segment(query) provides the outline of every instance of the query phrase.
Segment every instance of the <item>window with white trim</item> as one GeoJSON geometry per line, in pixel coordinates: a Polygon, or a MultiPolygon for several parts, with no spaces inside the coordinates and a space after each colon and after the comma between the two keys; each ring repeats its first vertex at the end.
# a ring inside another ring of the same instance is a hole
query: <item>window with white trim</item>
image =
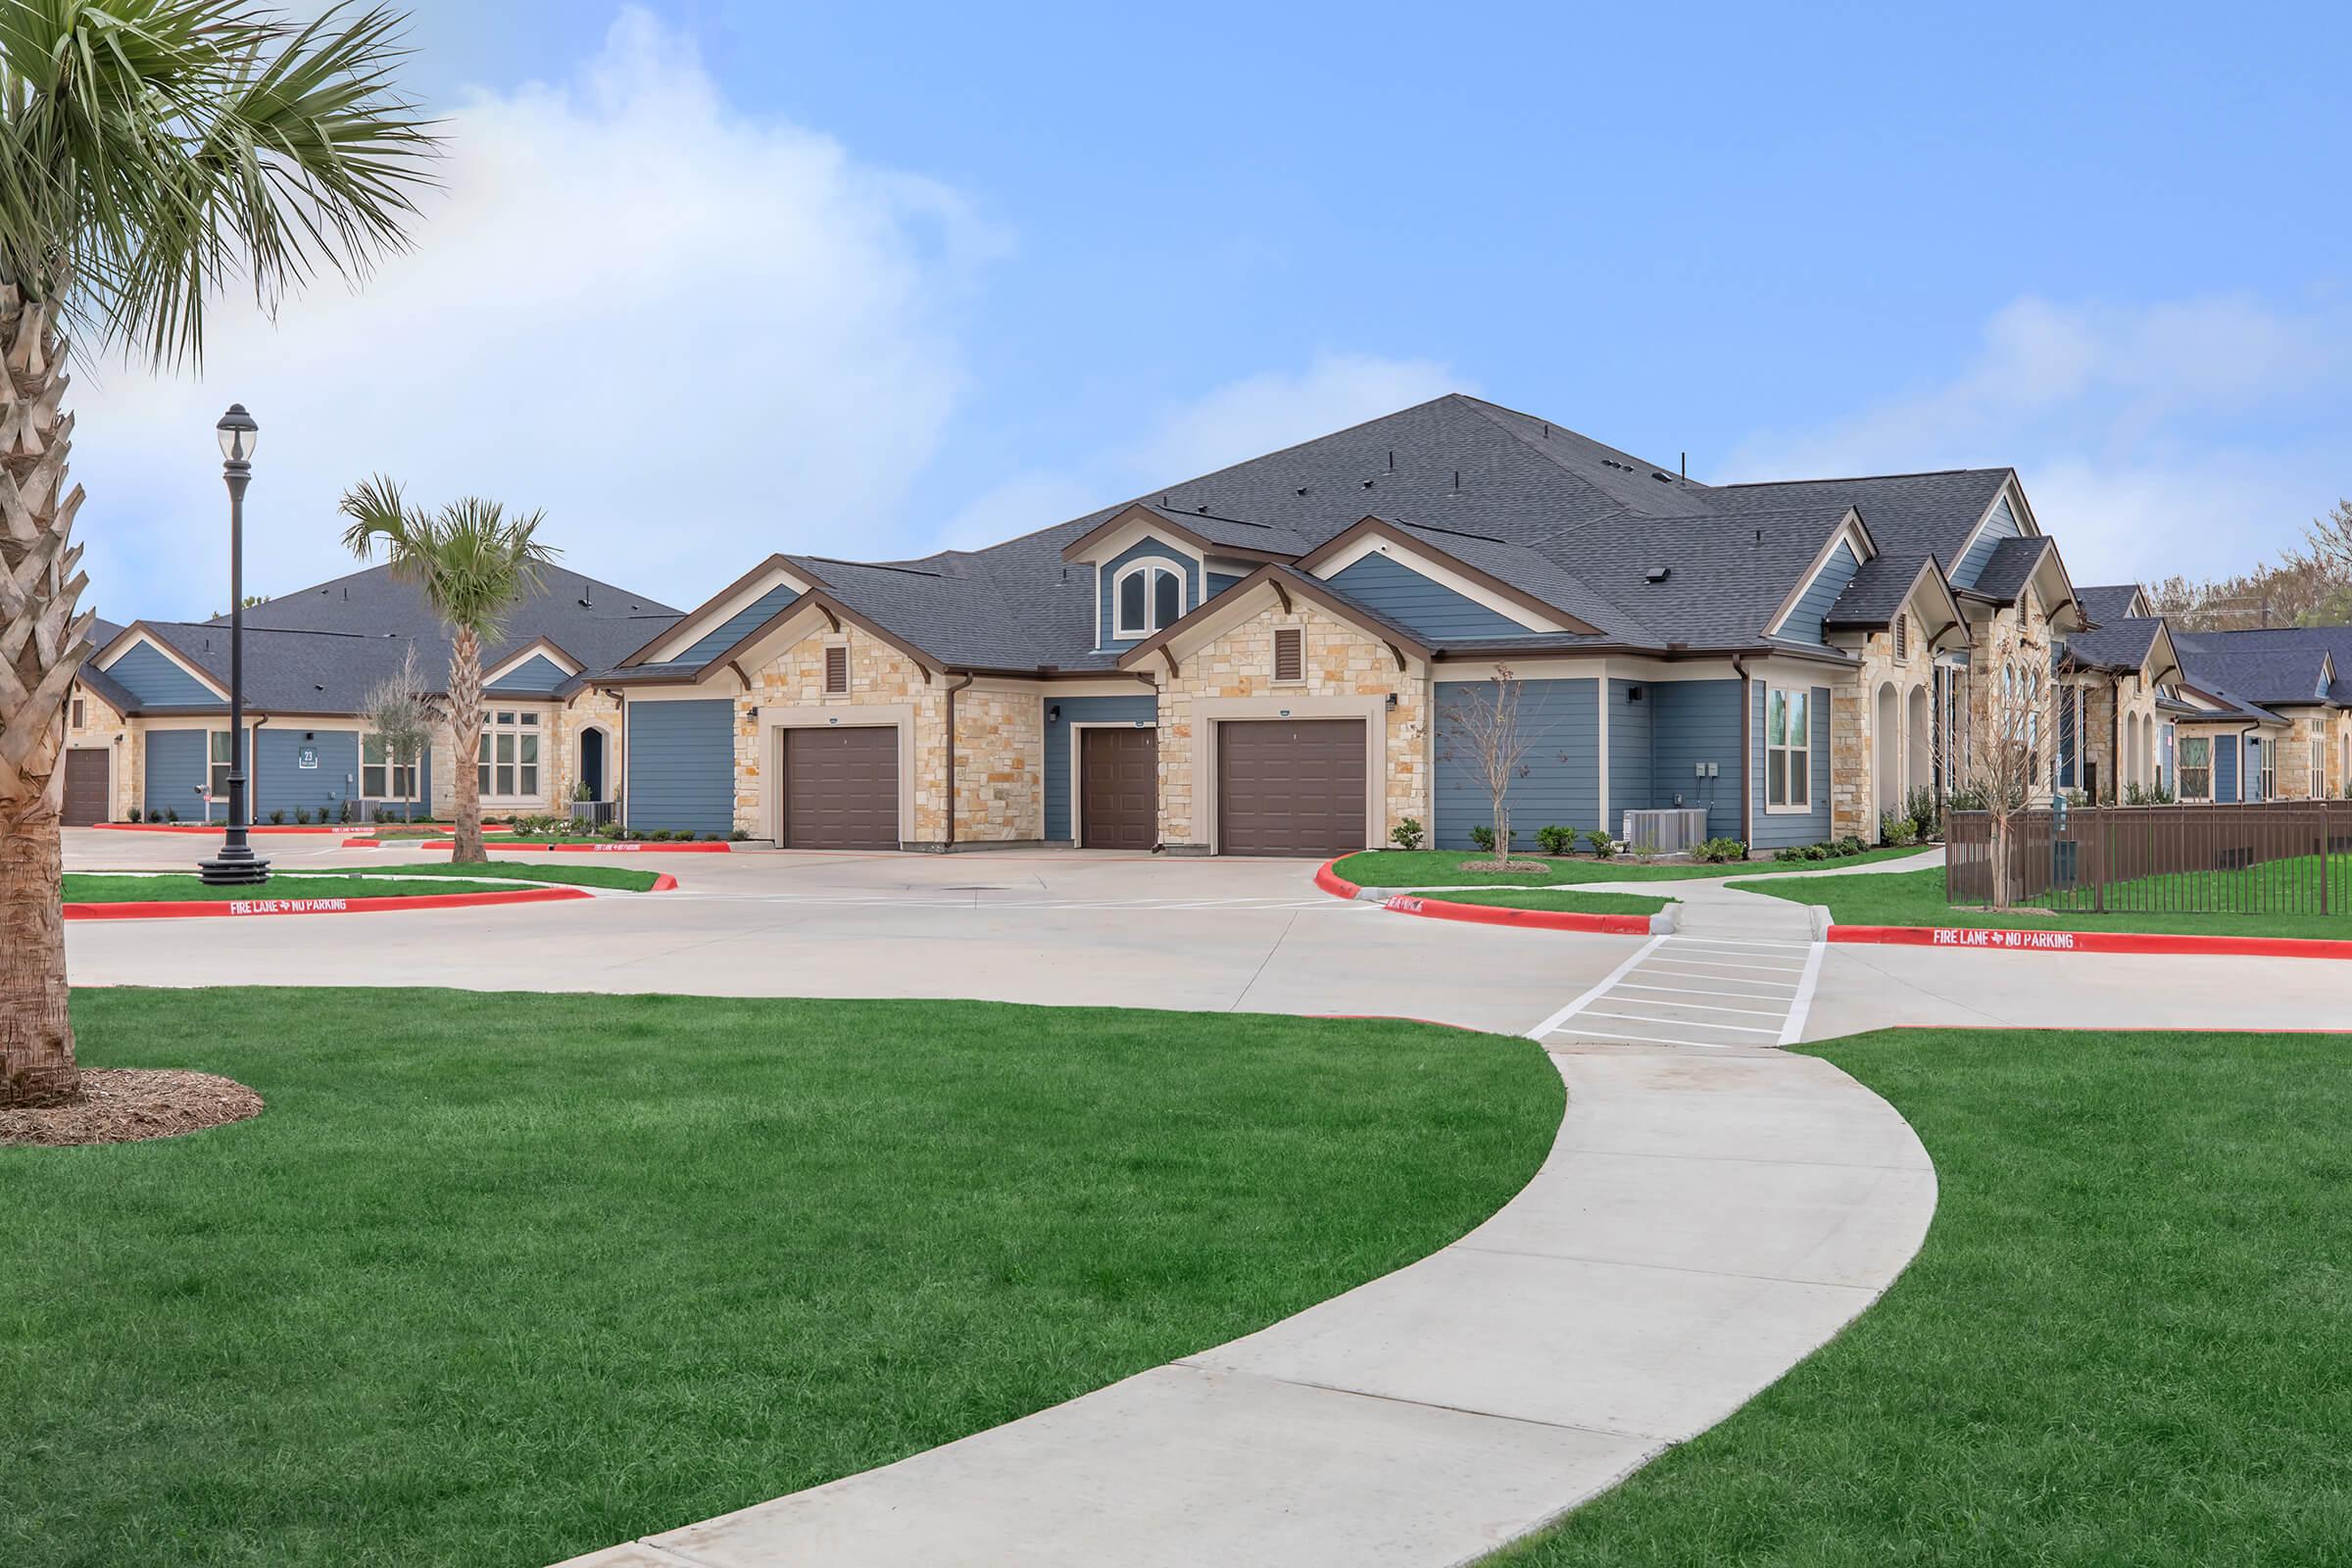
{"type": "Polygon", "coordinates": [[[485,799],[513,799],[535,798],[540,795],[540,715],[534,711],[496,710],[483,713],[483,727],[477,751],[478,794],[485,799]]]}
{"type": "Polygon", "coordinates": [[[2278,745],[2274,742],[2258,743],[2260,760],[2258,800],[2267,801],[2275,800],[2277,796],[2275,761],[2278,745]]]}
{"type": "Polygon", "coordinates": [[[2314,717],[2307,720],[2309,741],[2309,798],[2316,800],[2327,797],[2327,719],[2314,717]]]}
{"type": "Polygon", "coordinates": [[[1788,690],[1768,687],[1766,697],[1765,742],[1766,748],[1766,799],[1768,809],[1807,809],[1810,806],[1809,692],[1803,688],[1788,690]]]}
{"type": "Polygon", "coordinates": [[[380,736],[369,734],[362,738],[362,798],[377,800],[412,801],[417,800],[417,763],[413,756],[404,761],[388,760],[385,744],[380,736]]]}
{"type": "Polygon", "coordinates": [[[2192,734],[2179,738],[2179,797],[2183,802],[2204,802],[2212,799],[2212,737],[2192,734]]]}
{"type": "Polygon", "coordinates": [[[228,794],[228,777],[234,761],[233,731],[228,729],[211,730],[209,745],[208,794],[212,799],[224,799],[228,794]]]}
{"type": "Polygon", "coordinates": [[[1147,558],[1129,564],[1114,576],[1112,591],[1114,639],[1150,637],[1181,618],[1186,612],[1186,578],[1182,567],[1165,558],[1147,558]]]}

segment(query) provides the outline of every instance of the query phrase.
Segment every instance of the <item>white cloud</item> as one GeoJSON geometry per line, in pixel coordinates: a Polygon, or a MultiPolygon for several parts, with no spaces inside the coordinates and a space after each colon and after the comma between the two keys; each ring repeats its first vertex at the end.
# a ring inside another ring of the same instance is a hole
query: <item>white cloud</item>
{"type": "Polygon", "coordinates": [[[1160,412],[1141,438],[1082,459],[1066,470],[1033,470],[1015,474],[958,511],[940,533],[945,548],[973,549],[1061,522],[1159,485],[1169,485],[1453,391],[1475,390],[1438,362],[1328,353],[1316,356],[1298,371],[1268,370],[1229,382],[1160,412]]]}
{"type": "Polygon", "coordinates": [[[332,505],[349,483],[382,469],[430,502],[472,491],[550,513],[547,534],[575,565],[690,604],[813,514],[846,543],[888,522],[956,406],[964,383],[954,317],[977,268],[1003,251],[1004,238],[944,184],[869,166],[813,130],[730,110],[689,44],[632,9],[576,80],[473,94],[450,115],[442,192],[427,201],[415,254],[394,259],[358,292],[322,280],[269,324],[236,298],[217,310],[203,378],[159,379],[111,365],[77,383],[76,476],[92,493],[82,517],[96,606],[113,617],[207,613],[225,605],[223,503],[210,425],[229,401],[246,402],[264,427],[249,509],[248,588],[280,591],[349,568],[332,505]]]}
{"type": "Polygon", "coordinates": [[[1737,450],[1725,478],[1756,479],[1974,466],[2016,466],[2044,528],[2058,538],[2078,582],[2137,580],[2239,570],[2299,541],[2300,527],[2352,486],[2339,435],[2352,392],[2352,322],[2339,314],[2295,314],[2241,295],[2165,302],[2133,309],[2021,299],[1993,315],[1973,359],[1947,378],[1810,428],[1762,432],[1737,450]]]}

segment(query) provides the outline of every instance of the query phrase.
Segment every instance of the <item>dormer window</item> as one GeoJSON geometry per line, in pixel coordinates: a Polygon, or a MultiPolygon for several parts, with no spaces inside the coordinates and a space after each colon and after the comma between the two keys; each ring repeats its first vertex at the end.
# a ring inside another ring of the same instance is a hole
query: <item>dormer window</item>
{"type": "Polygon", "coordinates": [[[1133,562],[1119,571],[1113,581],[1114,639],[1130,639],[1150,637],[1180,619],[1186,612],[1186,575],[1175,563],[1158,557],[1133,562]]]}

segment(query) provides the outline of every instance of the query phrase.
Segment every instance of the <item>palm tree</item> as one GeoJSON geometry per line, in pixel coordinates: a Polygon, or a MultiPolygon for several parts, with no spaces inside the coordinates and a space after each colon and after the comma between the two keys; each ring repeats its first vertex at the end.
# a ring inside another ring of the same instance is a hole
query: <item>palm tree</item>
{"type": "Polygon", "coordinates": [[[534,538],[544,513],[509,519],[498,503],[468,496],[428,514],[406,506],[397,483],[378,475],[346,493],[339,508],[351,521],[343,541],[361,561],[369,560],[379,539],[394,575],[416,584],[453,636],[447,689],[454,741],[456,835],[453,862],[477,863],[487,858],[482,840],[476,757],[481,733],[482,649],[500,638],[508,612],[541,585],[541,571],[559,553],[534,538]]]}
{"type": "Polygon", "coordinates": [[[323,266],[355,279],[404,239],[435,138],[392,88],[402,18],[386,11],[335,12],[299,29],[247,0],[0,0],[0,1106],[59,1102],[78,1094],[60,906],[60,827],[66,697],[91,651],[72,526],[84,493],[66,484],[74,418],[65,406],[69,339],[126,352],[159,370],[200,360],[207,306],[224,284],[243,276],[266,312],[323,266]]]}

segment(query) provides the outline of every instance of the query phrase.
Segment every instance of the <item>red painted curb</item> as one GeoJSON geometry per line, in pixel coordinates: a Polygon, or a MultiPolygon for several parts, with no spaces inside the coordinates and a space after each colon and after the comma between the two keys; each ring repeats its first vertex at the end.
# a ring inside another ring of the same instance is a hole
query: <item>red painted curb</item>
{"type": "Polygon", "coordinates": [[[402,896],[361,900],[342,898],[267,898],[245,901],[164,901],[63,905],[63,917],[69,920],[210,918],[326,914],[348,914],[416,909],[466,907],[564,901],[596,896],[586,889],[575,887],[544,887],[466,894],[402,896]]]}
{"type": "Polygon", "coordinates": [[[1384,909],[1425,917],[1476,923],[1592,933],[1646,936],[1652,934],[1650,915],[1610,914],[1466,905],[1399,893],[1384,902],[1384,909]]]}
{"type": "Polygon", "coordinates": [[[2175,934],[1950,927],[1830,926],[1826,940],[1835,943],[1915,946],[1961,951],[2002,951],[2136,955],[2220,956],[2352,960],[2352,940],[2265,938],[2175,934]]]}
{"type": "MultiPolygon", "coordinates": [[[[111,831],[170,833],[218,836],[225,832],[225,823],[145,823],[107,822],[90,824],[92,828],[111,831]]],[[[246,829],[251,835],[293,835],[346,833],[352,831],[353,824],[296,825],[283,824],[253,824],[246,829]]],[[[485,830],[505,825],[484,823],[485,830]]]]}
{"type": "MultiPolygon", "coordinates": [[[[678,853],[722,854],[732,853],[729,843],[705,841],[664,843],[643,842],[609,842],[569,844],[553,844],[518,841],[502,841],[495,847],[500,854],[520,853],[678,853]]],[[[400,846],[431,850],[455,849],[455,840],[408,841],[392,841],[400,846]]]]}
{"type": "Polygon", "coordinates": [[[1338,898],[1353,900],[1361,890],[1358,886],[1337,875],[1333,868],[1337,862],[1336,858],[1323,863],[1314,874],[1314,883],[1320,889],[1338,898]]]}
{"type": "Polygon", "coordinates": [[[659,873],[649,892],[674,891],[679,885],[674,875],[666,872],[659,873]]]}

